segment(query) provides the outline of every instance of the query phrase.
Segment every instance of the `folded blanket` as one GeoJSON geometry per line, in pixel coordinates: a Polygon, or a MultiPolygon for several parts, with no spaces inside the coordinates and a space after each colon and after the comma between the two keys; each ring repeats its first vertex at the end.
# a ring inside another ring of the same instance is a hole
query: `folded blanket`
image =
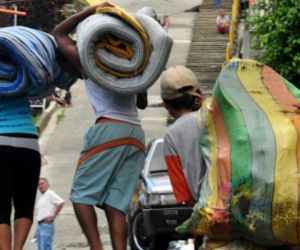
{"type": "Polygon", "coordinates": [[[204,103],[199,114],[200,136],[200,145],[208,170],[201,188],[199,200],[190,219],[178,228],[182,232],[190,232],[207,235],[220,239],[233,239],[242,237],[259,244],[265,245],[300,244],[300,218],[299,193],[300,181],[299,177],[300,163],[300,112],[295,106],[300,100],[300,90],[294,86],[268,66],[252,60],[239,60],[230,62],[222,71],[215,85],[212,98],[204,103]]]}
{"type": "Polygon", "coordinates": [[[45,95],[56,86],[62,84],[68,84],[73,83],[75,79],[65,72],[57,65],[56,58],[56,44],[52,36],[44,32],[31,28],[20,26],[0,28],[0,95],[14,95],[28,92],[31,97],[38,95],[40,96],[45,95]]]}
{"type": "Polygon", "coordinates": [[[144,91],[154,83],[164,69],[170,53],[173,42],[163,28],[153,18],[141,13],[137,13],[134,18],[118,7],[105,7],[97,10],[99,14],[95,14],[85,19],[77,28],[77,45],[82,66],[86,75],[98,85],[112,91],[122,94],[131,94],[144,91]]]}

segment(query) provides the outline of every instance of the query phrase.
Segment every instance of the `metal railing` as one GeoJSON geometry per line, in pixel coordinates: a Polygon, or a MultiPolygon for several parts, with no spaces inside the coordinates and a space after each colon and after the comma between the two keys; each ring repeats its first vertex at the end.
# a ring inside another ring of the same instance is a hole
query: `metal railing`
{"type": "Polygon", "coordinates": [[[229,35],[229,41],[226,48],[226,62],[228,62],[232,57],[235,45],[235,41],[236,37],[238,23],[239,11],[240,0],[233,0],[232,11],[232,15],[230,28],[229,35]]]}

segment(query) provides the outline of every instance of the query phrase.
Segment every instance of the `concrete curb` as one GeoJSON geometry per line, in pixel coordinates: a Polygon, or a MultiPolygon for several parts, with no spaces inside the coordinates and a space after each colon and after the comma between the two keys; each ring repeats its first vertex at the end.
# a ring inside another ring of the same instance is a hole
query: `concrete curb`
{"type": "Polygon", "coordinates": [[[47,109],[44,110],[38,120],[36,124],[37,129],[38,127],[39,135],[43,135],[42,134],[48,123],[52,115],[57,109],[58,106],[56,102],[54,101],[52,101],[47,109]]]}

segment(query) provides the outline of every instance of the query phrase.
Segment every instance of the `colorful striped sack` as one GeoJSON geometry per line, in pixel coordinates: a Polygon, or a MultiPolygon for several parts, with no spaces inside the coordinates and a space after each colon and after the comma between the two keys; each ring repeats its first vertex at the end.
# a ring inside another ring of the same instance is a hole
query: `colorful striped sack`
{"type": "Polygon", "coordinates": [[[269,67],[253,60],[238,60],[231,62],[222,70],[215,85],[212,98],[206,101],[199,113],[200,139],[201,148],[208,168],[198,202],[190,219],[178,227],[178,231],[210,236],[217,239],[232,239],[243,237],[255,243],[267,245],[295,244],[300,243],[300,119],[300,109],[295,106],[300,103],[300,91],[294,86],[269,67]]]}

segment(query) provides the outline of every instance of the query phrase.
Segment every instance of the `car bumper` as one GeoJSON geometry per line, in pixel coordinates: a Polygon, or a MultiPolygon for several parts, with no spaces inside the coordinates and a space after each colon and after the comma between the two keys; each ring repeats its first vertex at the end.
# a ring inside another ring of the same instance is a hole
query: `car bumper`
{"type": "MultiPolygon", "coordinates": [[[[175,228],[189,218],[192,212],[192,207],[176,206],[174,207],[152,208],[142,208],[143,217],[145,228],[145,232],[147,236],[153,236],[163,234],[170,234],[174,235],[179,234],[175,232],[175,228]]],[[[180,236],[185,236],[181,234],[180,236]]]]}

